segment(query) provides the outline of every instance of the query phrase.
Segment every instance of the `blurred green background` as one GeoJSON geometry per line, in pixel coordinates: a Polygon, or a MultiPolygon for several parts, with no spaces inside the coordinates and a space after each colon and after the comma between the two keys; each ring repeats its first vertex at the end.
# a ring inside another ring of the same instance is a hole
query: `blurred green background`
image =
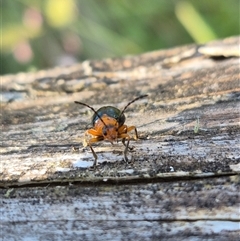
{"type": "Polygon", "coordinates": [[[239,35],[239,0],[203,0],[199,1],[161,0],[49,0],[1,0],[1,75],[23,71],[33,71],[58,65],[69,65],[87,59],[96,59],[138,54],[143,52],[176,46],[195,42],[202,43],[218,38],[222,38],[234,35],[239,35]]]}

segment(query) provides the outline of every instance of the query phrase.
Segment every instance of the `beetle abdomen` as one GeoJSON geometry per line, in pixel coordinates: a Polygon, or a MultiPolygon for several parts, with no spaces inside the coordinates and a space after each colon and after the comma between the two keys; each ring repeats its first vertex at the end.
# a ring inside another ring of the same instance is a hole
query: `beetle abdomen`
{"type": "Polygon", "coordinates": [[[124,124],[125,120],[125,114],[121,115],[121,111],[118,109],[112,106],[104,106],[97,110],[97,114],[95,113],[92,118],[92,125],[94,126],[97,120],[98,122],[99,118],[100,117],[102,117],[105,113],[108,116],[117,120],[119,124],[119,126],[122,126],[124,124]]]}

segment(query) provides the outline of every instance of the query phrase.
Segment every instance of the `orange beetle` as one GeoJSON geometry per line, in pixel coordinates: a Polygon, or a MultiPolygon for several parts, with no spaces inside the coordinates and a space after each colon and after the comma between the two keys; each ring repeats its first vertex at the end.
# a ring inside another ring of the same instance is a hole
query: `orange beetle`
{"type": "Polygon", "coordinates": [[[109,140],[112,144],[119,139],[122,139],[122,143],[124,144],[125,148],[123,152],[124,159],[127,163],[128,159],[127,156],[127,152],[129,148],[130,137],[128,133],[133,130],[135,131],[135,139],[139,139],[138,138],[137,130],[135,126],[128,126],[124,124],[125,120],[125,116],[124,114],[125,110],[129,107],[129,105],[138,100],[146,97],[149,95],[143,95],[136,98],[127,104],[122,111],[112,106],[106,106],[102,107],[96,111],[93,107],[81,102],[75,101],[75,103],[86,106],[91,109],[94,113],[92,120],[92,124],[93,128],[89,129],[85,133],[83,145],[85,146],[89,146],[93,154],[95,160],[94,161],[93,166],[96,166],[97,162],[97,156],[95,152],[92,147],[92,143],[98,142],[104,140],[109,140]],[[88,140],[86,136],[91,135],[91,139],[88,140]],[[127,140],[127,144],[125,144],[125,140],[127,140]]]}

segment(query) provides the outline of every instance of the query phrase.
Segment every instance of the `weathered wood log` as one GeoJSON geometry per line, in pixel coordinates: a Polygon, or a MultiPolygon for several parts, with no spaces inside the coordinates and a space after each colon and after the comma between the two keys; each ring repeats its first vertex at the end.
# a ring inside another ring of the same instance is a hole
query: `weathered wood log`
{"type": "Polygon", "coordinates": [[[239,98],[240,94],[239,77],[239,49],[240,37],[232,37],[200,46],[194,45],[152,52],[136,56],[95,61],[86,61],[77,65],[32,73],[2,76],[1,131],[1,164],[0,168],[1,222],[2,240],[180,240],[237,240],[240,234],[239,185],[240,161],[239,139],[240,135],[239,120],[239,98]],[[136,125],[140,136],[139,140],[129,142],[133,149],[128,155],[130,159],[129,164],[124,162],[122,153],[123,149],[122,143],[110,144],[106,142],[100,142],[93,146],[99,158],[96,169],[91,168],[93,157],[89,149],[82,146],[83,133],[88,128],[93,113],[89,109],[76,105],[73,101],[79,101],[87,103],[96,109],[104,105],[112,105],[122,109],[131,99],[142,94],[149,94],[148,98],[134,103],[126,110],[126,125],[136,125]]]}

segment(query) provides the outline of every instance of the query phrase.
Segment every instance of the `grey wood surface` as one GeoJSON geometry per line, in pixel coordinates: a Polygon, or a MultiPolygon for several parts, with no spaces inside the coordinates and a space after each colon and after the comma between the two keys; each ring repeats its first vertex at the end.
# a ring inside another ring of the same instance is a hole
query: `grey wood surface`
{"type": "Polygon", "coordinates": [[[191,45],[156,51],[136,56],[95,61],[87,61],[73,66],[30,73],[2,76],[1,111],[1,151],[0,170],[1,220],[2,240],[177,240],[238,240],[240,233],[239,181],[240,165],[239,134],[239,98],[240,94],[239,77],[239,37],[232,37],[227,39],[215,41],[201,46],[191,45]],[[134,149],[128,153],[130,163],[123,162],[123,146],[121,142],[112,145],[106,142],[100,142],[93,146],[98,156],[98,165],[95,169],[91,168],[93,157],[89,149],[82,146],[83,133],[90,127],[92,112],[87,108],[74,104],[75,101],[85,102],[97,109],[105,105],[113,105],[122,110],[131,99],[143,94],[149,94],[148,98],[140,100],[131,105],[126,112],[126,125],[136,125],[140,136],[139,140],[129,142],[134,149]]]}

